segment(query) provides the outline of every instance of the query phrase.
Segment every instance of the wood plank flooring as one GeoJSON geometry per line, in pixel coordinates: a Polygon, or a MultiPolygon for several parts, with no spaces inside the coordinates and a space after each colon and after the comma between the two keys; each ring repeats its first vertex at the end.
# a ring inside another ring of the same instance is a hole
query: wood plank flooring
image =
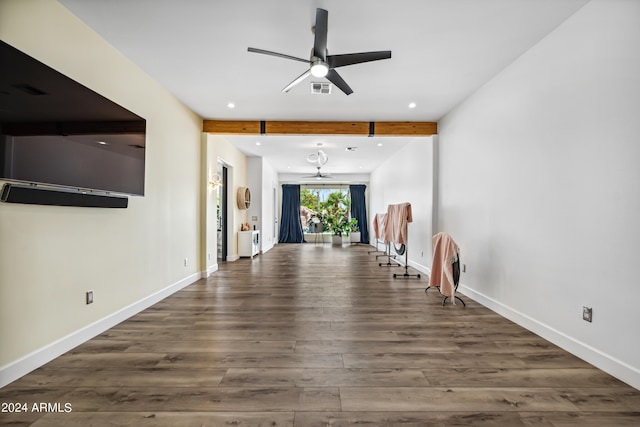
{"type": "Polygon", "coordinates": [[[217,273],[190,286],[0,390],[0,403],[27,403],[27,413],[0,413],[0,425],[33,426],[500,426],[566,427],[571,426],[640,426],[640,392],[597,369],[465,297],[468,306],[441,306],[441,297],[434,292],[424,293],[427,278],[394,279],[391,274],[402,269],[381,267],[367,246],[293,245],[281,244],[259,257],[221,264],[217,273]],[[33,411],[33,403],[55,404],[43,412],[33,411]],[[63,412],[67,403],[72,411],[63,412]]]}

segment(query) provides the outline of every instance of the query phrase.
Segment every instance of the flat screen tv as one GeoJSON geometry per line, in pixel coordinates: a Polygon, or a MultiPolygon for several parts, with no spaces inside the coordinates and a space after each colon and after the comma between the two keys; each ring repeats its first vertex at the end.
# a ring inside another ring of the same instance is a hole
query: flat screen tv
{"type": "Polygon", "coordinates": [[[38,186],[49,186],[74,191],[89,191],[107,194],[144,195],[145,169],[145,141],[146,121],[142,118],[4,42],[0,40],[0,180],[23,183],[38,186]]]}

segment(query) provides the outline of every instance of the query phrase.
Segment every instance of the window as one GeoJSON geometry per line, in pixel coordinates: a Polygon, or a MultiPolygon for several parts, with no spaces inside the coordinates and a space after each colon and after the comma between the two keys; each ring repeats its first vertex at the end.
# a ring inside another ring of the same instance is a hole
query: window
{"type": "Polygon", "coordinates": [[[300,214],[302,226],[305,233],[312,233],[316,232],[315,224],[320,223],[324,223],[324,230],[328,232],[325,220],[327,215],[336,213],[337,211],[342,212],[348,217],[350,204],[350,197],[348,187],[341,188],[337,185],[336,188],[326,187],[318,187],[306,186],[300,190],[300,214]]]}

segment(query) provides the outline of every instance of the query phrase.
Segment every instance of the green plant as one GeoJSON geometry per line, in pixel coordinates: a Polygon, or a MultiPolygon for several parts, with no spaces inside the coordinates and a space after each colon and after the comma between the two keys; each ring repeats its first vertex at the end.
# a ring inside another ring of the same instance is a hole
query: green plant
{"type": "Polygon", "coordinates": [[[349,221],[350,231],[352,232],[356,232],[360,231],[357,218],[351,218],[350,223],[349,221]]]}
{"type": "Polygon", "coordinates": [[[334,213],[339,210],[346,212],[349,210],[350,204],[350,200],[347,195],[347,194],[340,191],[334,191],[328,195],[326,200],[320,203],[320,209],[326,211],[330,213],[334,213]]]}
{"type": "Polygon", "coordinates": [[[346,210],[338,209],[334,211],[327,214],[325,218],[326,223],[331,231],[335,235],[342,236],[343,234],[348,235],[351,229],[351,226],[347,214],[346,210]]]}
{"type": "Polygon", "coordinates": [[[326,224],[325,216],[326,212],[314,212],[311,216],[308,226],[309,228],[309,232],[314,233],[323,232],[326,224]]]}
{"type": "Polygon", "coordinates": [[[335,235],[339,236],[346,235],[348,236],[352,229],[352,224],[348,216],[350,201],[345,192],[335,191],[330,193],[325,201],[320,204],[322,211],[322,218],[328,229],[335,235]]]}

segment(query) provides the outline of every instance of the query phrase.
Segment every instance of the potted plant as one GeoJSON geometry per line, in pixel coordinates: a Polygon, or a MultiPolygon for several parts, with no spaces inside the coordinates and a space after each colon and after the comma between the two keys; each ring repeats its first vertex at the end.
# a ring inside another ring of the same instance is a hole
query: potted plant
{"type": "Polygon", "coordinates": [[[345,210],[341,209],[338,209],[326,215],[325,219],[328,227],[332,233],[332,243],[335,245],[341,245],[349,242],[349,234],[351,229],[349,221],[345,210]]]}
{"type": "Polygon", "coordinates": [[[361,233],[359,228],[358,221],[356,218],[351,218],[350,223],[349,221],[350,231],[350,242],[353,243],[360,243],[361,239],[361,233]]]}
{"type": "Polygon", "coordinates": [[[326,226],[332,233],[332,244],[339,245],[350,242],[349,235],[351,229],[348,214],[350,204],[346,194],[339,191],[334,191],[328,195],[327,199],[321,205],[324,215],[323,218],[326,226]]]}
{"type": "Polygon", "coordinates": [[[325,226],[324,228],[325,221],[324,217],[326,214],[326,210],[321,212],[315,212],[311,215],[309,225],[309,233],[323,233],[325,226]]]}

